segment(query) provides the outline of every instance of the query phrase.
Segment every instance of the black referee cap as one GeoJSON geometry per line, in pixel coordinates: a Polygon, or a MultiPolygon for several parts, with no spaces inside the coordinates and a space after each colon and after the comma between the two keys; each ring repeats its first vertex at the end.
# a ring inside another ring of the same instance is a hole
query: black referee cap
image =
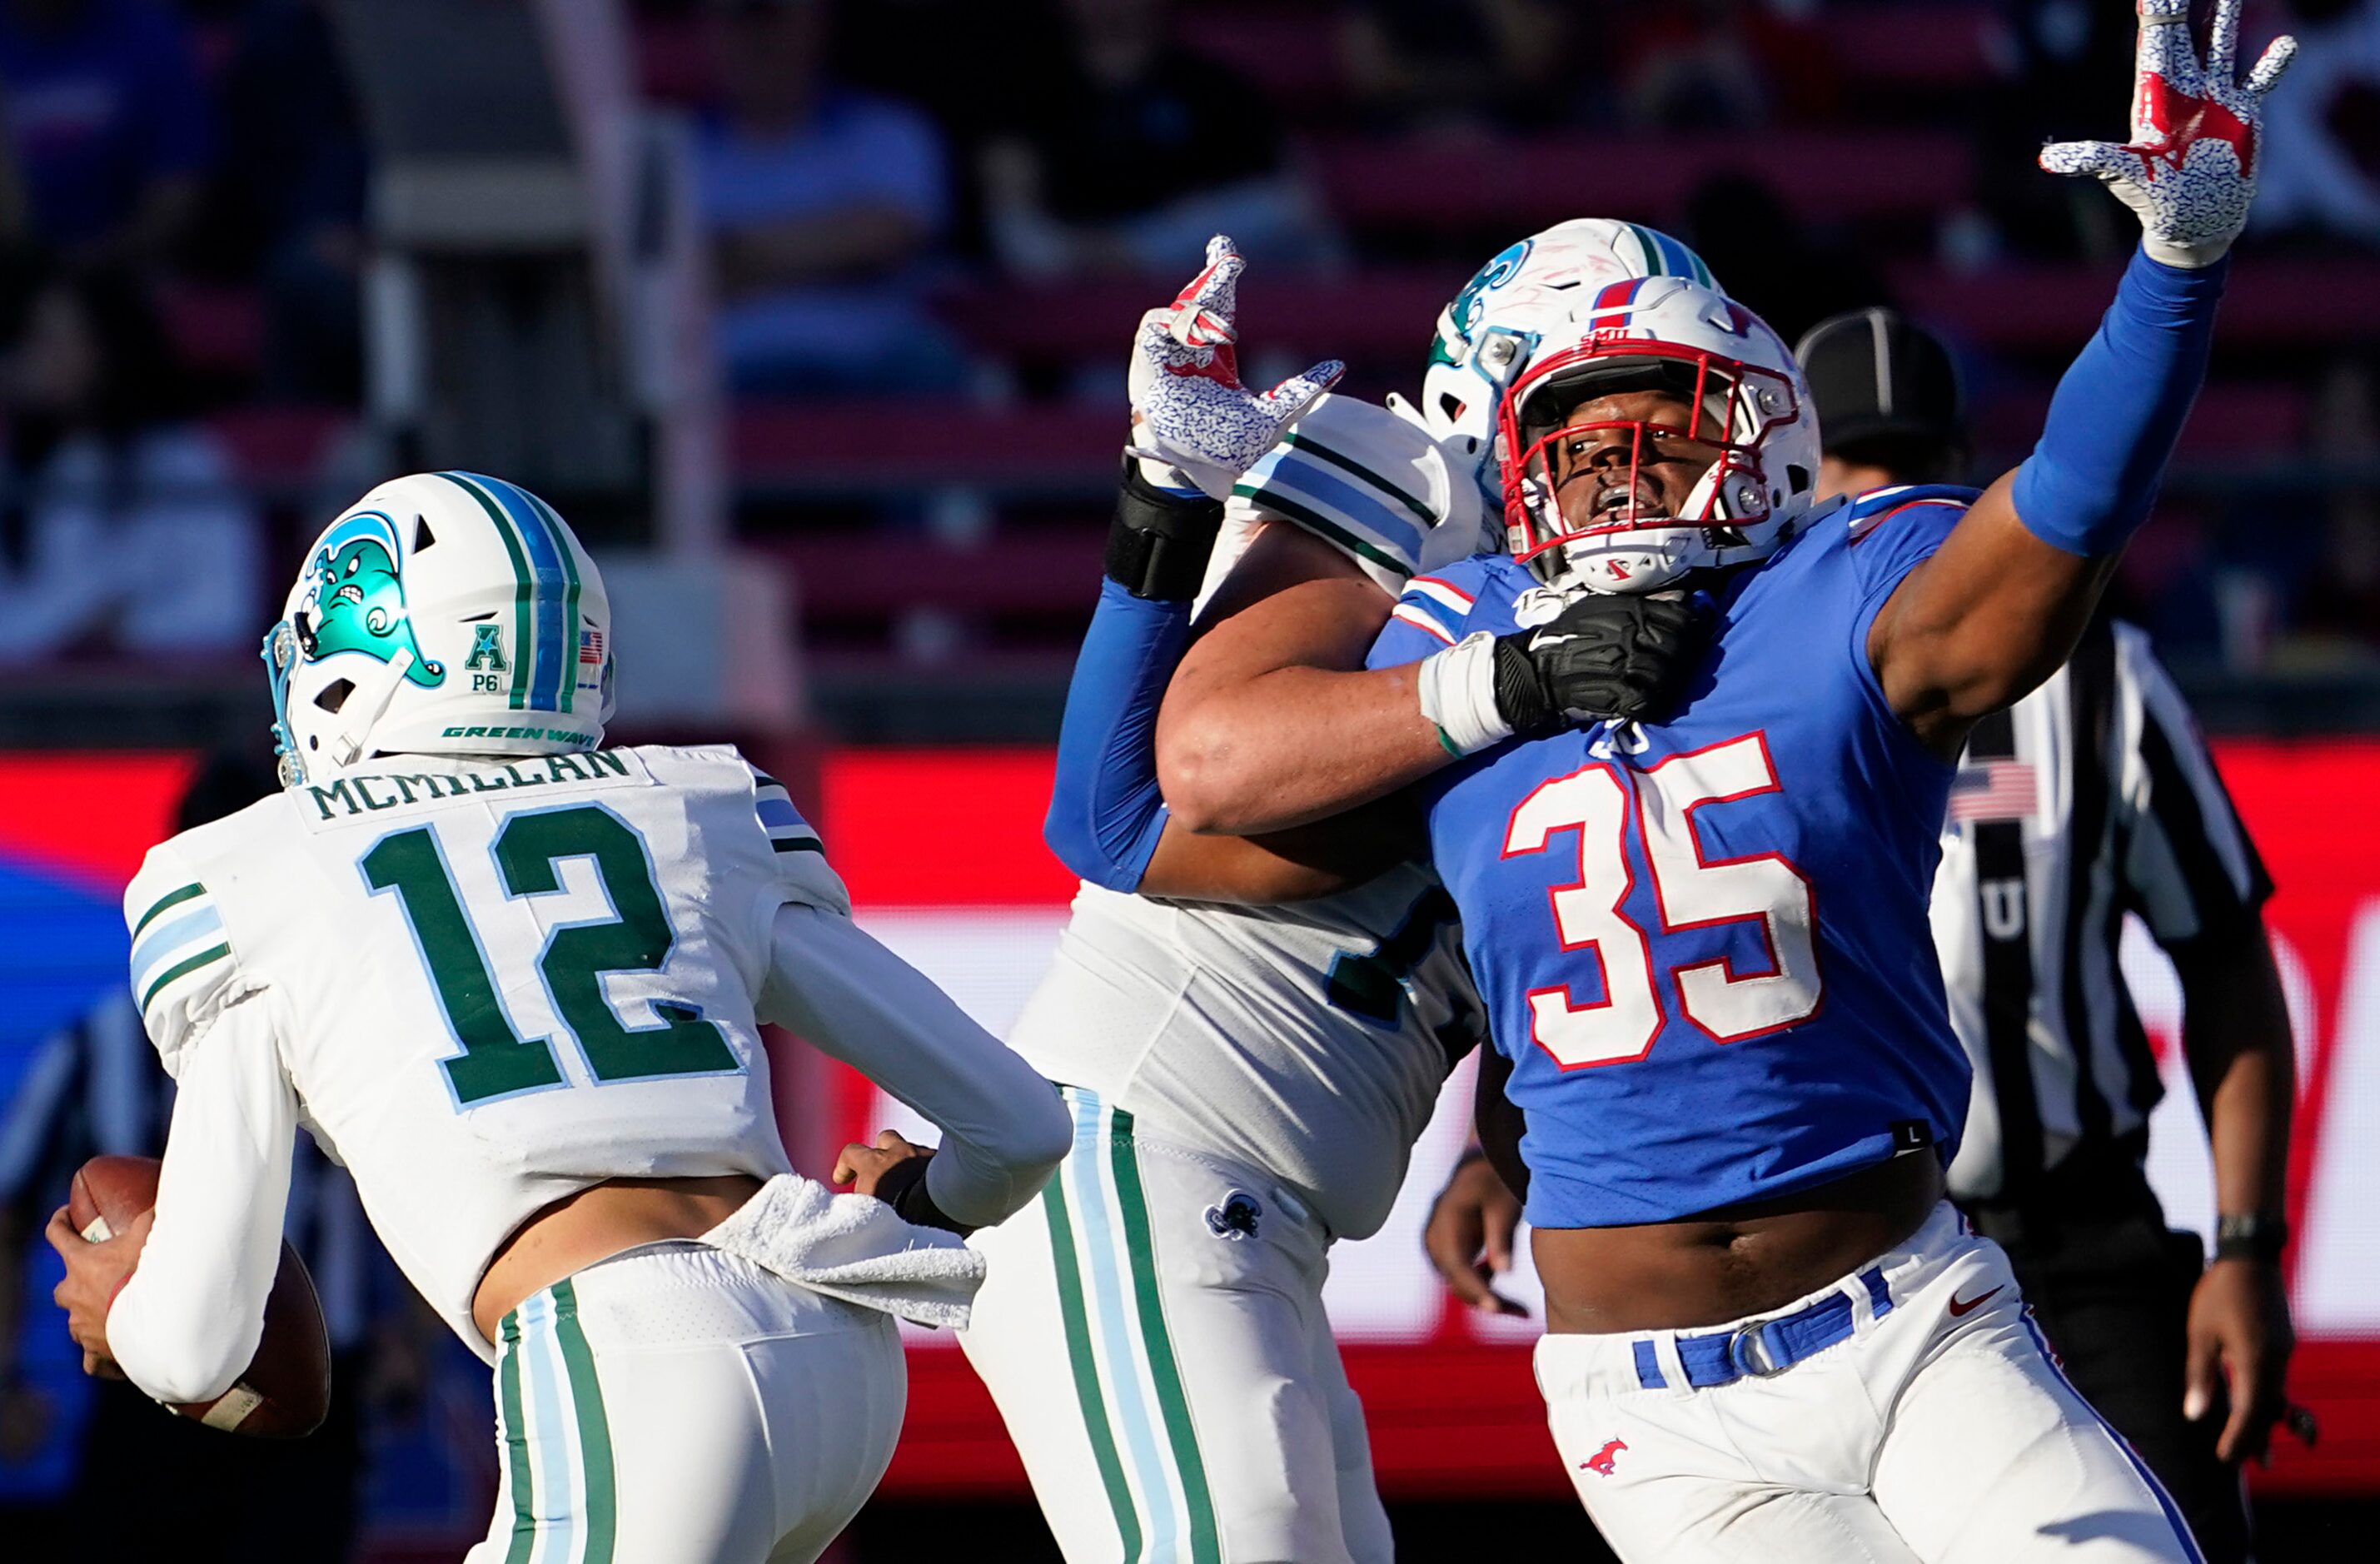
{"type": "Polygon", "coordinates": [[[1951,355],[1940,341],[1893,309],[1876,308],[1838,314],[1811,328],[1795,349],[1815,400],[1824,448],[1830,454],[1879,443],[1934,443],[1954,451],[1966,444],[1963,401],[1951,355]]]}

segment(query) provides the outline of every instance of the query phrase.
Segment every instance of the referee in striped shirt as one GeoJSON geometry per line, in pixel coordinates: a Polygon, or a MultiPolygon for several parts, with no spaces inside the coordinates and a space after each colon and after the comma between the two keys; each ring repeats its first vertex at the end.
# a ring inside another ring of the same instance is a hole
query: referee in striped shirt
{"type": "MultiPolygon", "coordinates": [[[[2103,621],[2093,625],[2068,665],[2031,697],[1974,728],[1954,781],[1931,914],[1954,1024],[1975,1069],[1969,1120],[1949,1182],[1976,1227],[2007,1248],[2021,1286],[2080,1390],[2127,1437],[2179,1500],[2210,1564],[2246,1560],[2250,1546],[2237,1462],[2265,1452],[2293,1340],[2279,1262],[2294,1072],[2289,1019],[2261,916],[2271,885],[2184,704],[2137,627],[2103,621]],[[2143,1172],[2148,1115],[2164,1089],[2143,1029],[2118,967],[2126,915],[2137,915],[2177,967],[2184,999],[2181,1048],[2209,1134],[2220,1224],[2211,1265],[2198,1235],[2170,1231],[2143,1172]]],[[[1822,321],[1801,343],[1826,444],[1820,495],[1964,478],[1967,455],[1957,381],[1943,346],[1889,310],[1863,310],[1822,321]]]]}

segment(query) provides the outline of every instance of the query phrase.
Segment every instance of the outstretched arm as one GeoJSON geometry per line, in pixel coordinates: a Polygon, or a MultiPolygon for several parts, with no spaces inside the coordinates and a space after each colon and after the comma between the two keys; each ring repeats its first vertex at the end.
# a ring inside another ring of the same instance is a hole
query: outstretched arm
{"type": "Polygon", "coordinates": [[[2196,60],[2188,31],[2188,0],[2143,0],[2131,144],[2070,143],[2044,150],[2046,169],[2100,177],[2143,219],[2144,238],[2099,330],[2060,382],[2041,443],[2026,463],[1991,486],[1930,559],[1912,569],[1873,621],[1866,649],[1890,706],[1939,755],[1955,757],[1972,722],[2033,689],[2069,656],[2129,538],[2143,520],[2204,372],[2229,245],[2243,226],[2253,190],[2260,104],[2291,55],[2290,40],[2277,41],[2243,84],[2233,85],[2240,0],[2220,0],[2205,68],[2196,60]]]}
{"type": "Polygon", "coordinates": [[[759,1013],[859,1071],[941,1129],[946,1136],[919,1185],[925,1202],[900,1209],[908,1219],[961,1231],[1001,1221],[1037,1194],[1069,1147],[1072,1128],[1051,1085],[972,1020],[941,989],[835,910],[790,902],[776,913],[759,1013]]]}

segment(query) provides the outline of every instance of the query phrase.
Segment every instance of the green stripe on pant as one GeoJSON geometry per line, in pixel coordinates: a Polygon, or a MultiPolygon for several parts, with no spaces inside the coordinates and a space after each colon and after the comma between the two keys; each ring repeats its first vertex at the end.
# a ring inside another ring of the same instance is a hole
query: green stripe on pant
{"type": "Polygon", "coordinates": [[[503,1316],[499,1333],[502,1343],[499,1380],[502,1424],[515,1521],[504,1564],[527,1564],[535,1544],[536,1530],[533,1483],[523,1411],[520,1357],[520,1330],[517,1308],[503,1316]]]}
{"type": "Polygon", "coordinates": [[[1163,1422],[1187,1506],[1193,1564],[1221,1564],[1218,1531],[1204,1467],[1162,1308],[1148,1208],[1127,1113],[1116,1109],[1111,1117],[1111,1156],[1143,1341],[1163,1422]]]}
{"type": "Polygon", "coordinates": [[[1122,1468],[1112,1430],[1109,1427],[1090,1338],[1084,1291],[1075,1248],[1074,1231],[1063,1193],[1063,1169],[1044,1185],[1043,1201],[1062,1317],[1074,1382],[1087,1436],[1117,1524],[1123,1559],[1129,1564],[1139,1557],[1143,1540],[1138,1515],[1122,1468]]]}
{"type": "Polygon", "coordinates": [[[603,1400],[591,1353],[577,1315],[577,1301],[572,1282],[567,1278],[552,1287],[555,1314],[555,1328],[568,1378],[575,1413],[585,1497],[584,1531],[580,1564],[612,1564],[616,1529],[616,1494],[613,1454],[603,1400]]]}
{"type": "Polygon", "coordinates": [[[1148,1211],[1129,1112],[1110,1108],[1091,1093],[1064,1089],[1078,1129],[1074,1148],[1043,1194],[1062,1323],[1082,1421],[1117,1524],[1124,1564],[1220,1564],[1220,1534],[1200,1449],[1164,1315],[1148,1211]],[[1123,1285],[1122,1294],[1104,1309],[1101,1291],[1087,1288],[1076,1247],[1078,1236],[1095,1267],[1123,1285]],[[1160,1466],[1138,1471],[1138,1503],[1122,1457],[1127,1437],[1136,1445],[1139,1461],[1154,1458],[1160,1466]],[[1111,1194],[1115,1204],[1104,1228],[1077,1230],[1075,1223],[1084,1208],[1105,1203],[1111,1194]],[[1148,1546],[1186,1531],[1186,1550],[1151,1560],[1148,1546]],[[1110,1384],[1101,1376],[1122,1372],[1130,1383],[1110,1384]]]}

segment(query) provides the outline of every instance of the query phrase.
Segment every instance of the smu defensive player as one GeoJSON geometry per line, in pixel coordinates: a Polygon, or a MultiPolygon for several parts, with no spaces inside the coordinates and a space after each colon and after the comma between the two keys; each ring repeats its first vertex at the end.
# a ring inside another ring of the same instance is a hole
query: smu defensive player
{"type": "Polygon", "coordinates": [[[1670,279],[1609,290],[1604,321],[1567,352],[1539,355],[1500,399],[1499,457],[1516,555],[1469,562],[1406,597],[1365,675],[1298,664],[1293,595],[1219,603],[1176,673],[1158,735],[1163,788],[1176,822],[1240,834],[1278,830],[1381,795],[1464,753],[1430,788],[1429,835],[1512,1079],[1550,1330],[1537,1357],[1558,1446],[1604,1533],[1631,1558],[2188,1559],[2196,1550],[2160,1491],[2053,1370],[1997,1248],[1965,1235],[1940,1196],[1967,1090],[1925,931],[1925,893],[1950,765],[1971,723],[2020,695],[2061,661],[2149,499],[2203,372],[2228,251],[2252,197],[2257,108],[2288,60],[2286,40],[2234,86],[2238,5],[2220,5],[2206,70],[2190,48],[2184,0],[2144,0],[2132,144],[2049,148],[2045,167],[2101,176],[2143,216],[2146,237],[2099,333],[2066,376],[2035,455],[1984,494],[1894,491],[1814,511],[1815,428],[1797,366],[1767,328],[1706,288],[1670,279]],[[1708,594],[1720,616],[1717,642],[1680,716],[1513,743],[1498,681],[1576,592],[1708,594]]]}
{"type": "MultiPolygon", "coordinates": [[[[961,1343],[996,1400],[1062,1551],[1074,1561],[1183,1558],[1383,1564],[1394,1546],[1373,1482],[1362,1409],[1347,1385],[1320,1298],[1332,1243],[1381,1228],[1446,1075],[1479,1037],[1481,1014],[1443,888],[1422,862],[1402,862],[1355,887],[1319,896],[1347,849],[1314,833],[1278,843],[1263,889],[1296,906],[1220,906],[1210,895],[1252,893],[1227,866],[1249,855],[1247,844],[1165,827],[1150,729],[1203,581],[1230,572],[1245,530],[1208,561],[1231,492],[1252,515],[1281,514],[1364,545],[1374,576],[1335,605],[1356,661],[1419,562],[1421,508],[1450,563],[1482,546],[1472,457],[1454,466],[1416,419],[1320,393],[1329,365],[1260,398],[1237,385],[1232,351],[1239,258],[1218,237],[1207,269],[1138,333],[1132,379],[1136,445],[1160,452],[1128,464],[1099,606],[1069,699],[1048,840],[1086,881],[1050,969],[1012,1030],[1012,1046],[1062,1087],[1076,1125],[1076,1146],[1035,1206],[975,1239],[990,1271],[961,1343]]],[[[1548,729],[1568,710],[1639,715],[1703,646],[1685,604],[1601,596],[1582,602],[1524,680],[1548,729]]],[[[1641,277],[1708,274],[1677,241],[1631,224],[1574,219],[1510,249],[1448,310],[1449,359],[1463,355],[1492,279],[1500,300],[1536,299],[1535,324],[1550,333],[1603,286],[1641,277]]],[[[1355,854],[1378,857],[1376,830],[1355,854]]]]}

